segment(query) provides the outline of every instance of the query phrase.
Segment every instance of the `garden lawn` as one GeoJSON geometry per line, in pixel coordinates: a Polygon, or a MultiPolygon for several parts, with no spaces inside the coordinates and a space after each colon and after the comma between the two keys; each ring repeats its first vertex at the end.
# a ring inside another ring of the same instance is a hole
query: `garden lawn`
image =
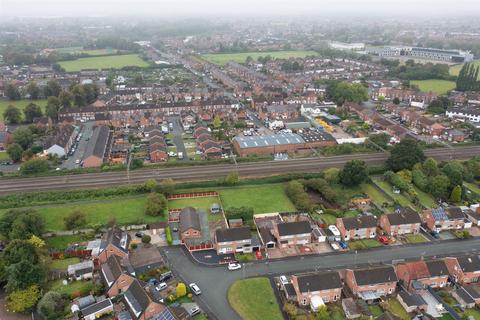
{"type": "MultiPolygon", "coordinates": [[[[457,65],[451,66],[449,70],[450,75],[458,76],[460,71],[463,66],[463,64],[459,64],[457,65]]],[[[476,66],[474,67],[480,66],[480,61],[475,61],[472,63],[476,66]]]]}
{"type": "Polygon", "coordinates": [[[369,307],[368,307],[374,318],[376,318],[383,314],[383,312],[382,308],[378,305],[369,305],[369,307]]]}
{"type": "Polygon", "coordinates": [[[144,209],[146,196],[141,197],[115,199],[87,202],[82,202],[52,206],[39,207],[35,208],[45,220],[47,230],[55,231],[56,230],[65,230],[64,223],[64,217],[74,210],[79,210],[85,213],[87,217],[87,224],[107,224],[113,217],[119,225],[130,224],[134,224],[140,222],[157,222],[165,219],[166,215],[157,217],[148,216],[144,214],[144,209]]]}
{"type": "Polygon", "coordinates": [[[220,189],[218,190],[224,209],[227,209],[233,207],[249,207],[253,208],[255,214],[262,213],[287,212],[291,212],[296,210],[294,206],[285,193],[283,184],[271,184],[264,186],[255,186],[220,189]]]}
{"type": "Polygon", "coordinates": [[[130,54],[126,55],[109,55],[94,57],[81,58],[74,60],[60,61],[59,64],[63,68],[68,72],[77,72],[86,69],[120,69],[128,66],[143,67],[147,67],[150,65],[142,59],[136,54],[130,54]]]}
{"type": "Polygon", "coordinates": [[[206,197],[186,199],[170,200],[168,202],[168,209],[182,209],[186,207],[191,207],[202,210],[208,213],[208,221],[216,221],[224,219],[222,214],[210,214],[210,208],[212,204],[220,204],[219,198],[214,196],[212,197],[206,197]]]}
{"type": "Polygon", "coordinates": [[[434,198],[430,195],[429,194],[424,192],[417,187],[415,186],[413,186],[414,189],[417,193],[418,198],[422,206],[428,209],[431,208],[437,207],[437,205],[434,198]]]}
{"type": "Polygon", "coordinates": [[[337,219],[334,215],[328,214],[321,214],[320,217],[323,221],[329,225],[335,225],[336,223],[336,219],[337,219]]]}
{"type": "Polygon", "coordinates": [[[374,248],[382,246],[381,243],[374,239],[362,239],[360,240],[350,240],[348,243],[349,248],[352,250],[361,250],[365,249],[374,248]]]}
{"type": "Polygon", "coordinates": [[[63,285],[62,280],[56,280],[51,282],[47,283],[48,290],[66,294],[71,297],[74,293],[80,293],[80,297],[86,295],[92,290],[94,286],[91,281],[75,281],[71,282],[66,285],[63,285]]]}
{"type": "Polygon", "coordinates": [[[380,209],[384,203],[391,203],[392,199],[389,198],[383,193],[379,190],[373,185],[369,183],[367,184],[363,184],[361,185],[361,189],[380,209]]]}
{"type": "Polygon", "coordinates": [[[228,290],[228,300],[230,304],[243,320],[279,320],[284,319],[278,305],[272,288],[269,279],[264,277],[259,278],[254,278],[236,281],[228,290]]]}
{"type": "Polygon", "coordinates": [[[255,52],[233,53],[229,53],[207,54],[201,55],[201,58],[211,63],[219,65],[223,65],[231,61],[239,63],[244,63],[249,56],[256,60],[260,57],[264,57],[269,55],[275,59],[301,58],[308,56],[315,56],[318,54],[314,51],[270,51],[266,52],[255,52]]]}
{"type": "Polygon", "coordinates": [[[476,320],[480,320],[480,311],[477,309],[466,309],[462,316],[466,317],[473,316],[474,319],[476,320]]]}
{"type": "Polygon", "coordinates": [[[77,235],[68,235],[56,236],[50,237],[46,239],[47,246],[49,249],[60,250],[58,251],[63,250],[67,248],[70,244],[78,243],[83,241],[83,239],[81,235],[75,234],[77,235]]]}
{"type": "Polygon", "coordinates": [[[464,182],[464,186],[471,190],[471,191],[475,193],[479,196],[480,196],[480,187],[478,186],[474,183],[464,182]]]}
{"type": "Polygon", "coordinates": [[[0,152],[0,161],[9,161],[11,160],[7,152],[5,150],[4,152],[0,152]]]}
{"type": "Polygon", "coordinates": [[[80,262],[80,259],[76,257],[71,257],[73,258],[60,259],[52,260],[50,267],[53,269],[59,270],[66,271],[69,265],[75,264],[80,262]]]}
{"type": "Polygon", "coordinates": [[[407,312],[402,306],[397,299],[393,298],[392,298],[387,301],[387,307],[390,312],[399,317],[403,320],[410,320],[411,318],[407,312]]]}
{"type": "Polygon", "coordinates": [[[6,109],[9,105],[13,105],[20,109],[21,112],[22,110],[22,119],[23,117],[23,110],[28,104],[33,103],[41,107],[44,112],[47,103],[46,99],[33,100],[29,100],[25,99],[13,101],[11,100],[6,100],[0,99],[0,120],[3,120],[3,115],[6,109]]]}
{"type": "Polygon", "coordinates": [[[452,90],[456,87],[456,83],[453,81],[433,79],[432,79],[430,80],[412,80],[409,82],[413,85],[417,85],[421,91],[426,92],[433,92],[439,94],[444,94],[451,90],[452,90]]]}
{"type": "Polygon", "coordinates": [[[424,235],[418,234],[414,235],[412,234],[408,234],[410,235],[405,235],[406,242],[410,244],[419,243],[424,243],[429,241],[423,236],[424,235]]]}
{"type": "Polygon", "coordinates": [[[372,179],[373,182],[379,187],[383,190],[391,197],[398,202],[401,206],[405,207],[409,207],[407,206],[413,207],[413,206],[409,199],[404,196],[401,194],[397,194],[393,193],[393,189],[391,185],[388,182],[376,179],[372,179]]]}

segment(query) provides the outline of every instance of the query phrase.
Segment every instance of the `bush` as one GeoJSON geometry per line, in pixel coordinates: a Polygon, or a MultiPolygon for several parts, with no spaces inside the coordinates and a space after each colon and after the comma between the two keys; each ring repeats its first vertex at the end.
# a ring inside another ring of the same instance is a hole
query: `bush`
{"type": "Polygon", "coordinates": [[[169,226],[167,226],[165,230],[166,236],[166,240],[168,244],[168,245],[172,245],[173,241],[171,230],[169,226]]]}
{"type": "Polygon", "coordinates": [[[253,208],[249,207],[245,207],[244,206],[240,207],[231,207],[227,209],[226,210],[226,216],[230,219],[241,219],[245,221],[250,220],[252,219],[254,212],[253,208]]]}
{"type": "Polygon", "coordinates": [[[83,212],[79,210],[74,210],[64,218],[64,224],[67,230],[78,229],[87,225],[87,221],[86,214],[83,212]]]}
{"type": "Polygon", "coordinates": [[[143,235],[141,241],[143,242],[141,243],[148,244],[151,242],[151,237],[148,235],[143,235]]]}
{"type": "Polygon", "coordinates": [[[47,172],[49,171],[49,166],[48,161],[39,159],[32,159],[34,160],[29,160],[22,164],[20,168],[20,174],[23,175],[30,175],[47,172]]]}
{"type": "Polygon", "coordinates": [[[176,287],[176,297],[179,298],[185,296],[187,293],[187,288],[185,284],[181,282],[179,282],[176,287]]]}
{"type": "Polygon", "coordinates": [[[303,185],[298,181],[290,181],[287,185],[285,190],[287,195],[292,202],[295,206],[297,210],[302,211],[310,211],[312,208],[312,204],[308,195],[305,191],[303,185]]]}
{"type": "Polygon", "coordinates": [[[223,184],[229,186],[233,186],[238,184],[240,180],[238,172],[230,172],[223,180],[223,184]]]}
{"type": "Polygon", "coordinates": [[[152,216],[158,216],[163,214],[167,206],[167,202],[166,198],[162,194],[152,193],[148,195],[147,200],[145,206],[145,214],[152,216]]]}

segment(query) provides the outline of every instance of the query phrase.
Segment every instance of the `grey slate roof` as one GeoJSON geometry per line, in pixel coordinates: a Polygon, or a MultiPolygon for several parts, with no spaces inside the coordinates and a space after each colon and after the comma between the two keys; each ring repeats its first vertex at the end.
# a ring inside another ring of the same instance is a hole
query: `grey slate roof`
{"type": "Polygon", "coordinates": [[[342,282],[338,273],[339,272],[327,272],[311,274],[299,276],[297,277],[299,290],[303,293],[307,292],[311,292],[327,290],[333,289],[342,288],[342,282]]]}
{"type": "Polygon", "coordinates": [[[141,285],[139,281],[135,279],[124,293],[124,297],[131,303],[134,310],[132,310],[135,315],[135,311],[139,311],[144,312],[151,302],[151,300],[147,293],[141,285]]]}
{"type": "Polygon", "coordinates": [[[99,126],[94,129],[92,136],[89,141],[86,148],[84,155],[84,159],[93,156],[103,159],[109,138],[110,132],[109,128],[105,126],[99,126]]]}
{"type": "Polygon", "coordinates": [[[423,298],[418,294],[413,294],[403,290],[399,292],[399,294],[406,305],[410,307],[414,306],[419,307],[417,306],[425,305],[427,304],[423,298]]]}
{"type": "Polygon", "coordinates": [[[371,268],[363,269],[358,269],[353,271],[356,281],[357,285],[361,286],[378,284],[390,282],[397,282],[398,280],[397,276],[393,267],[391,266],[386,266],[384,267],[371,268]]]}
{"type": "Polygon", "coordinates": [[[406,208],[402,208],[398,213],[388,214],[387,213],[387,218],[391,225],[396,225],[415,224],[420,223],[422,222],[420,217],[419,214],[412,209],[408,207],[406,208]]]}
{"type": "Polygon", "coordinates": [[[236,241],[247,240],[251,239],[251,235],[250,230],[248,227],[237,227],[239,228],[218,229],[215,231],[216,235],[216,239],[217,243],[224,242],[229,242],[236,241]]]}
{"type": "Polygon", "coordinates": [[[87,307],[81,310],[81,311],[84,317],[85,316],[90,315],[100,311],[109,307],[113,307],[113,305],[110,299],[106,299],[106,300],[101,301],[87,307]]]}
{"type": "Polygon", "coordinates": [[[463,272],[471,272],[480,271],[480,257],[477,255],[470,255],[472,256],[457,257],[457,260],[463,272]]]}
{"type": "Polygon", "coordinates": [[[311,233],[312,230],[309,222],[307,221],[300,221],[296,222],[288,222],[278,223],[277,225],[278,231],[280,236],[285,236],[302,234],[311,233]]]}
{"type": "Polygon", "coordinates": [[[200,231],[201,229],[199,217],[197,212],[194,208],[190,207],[186,207],[181,210],[180,215],[180,230],[182,233],[190,228],[192,228],[200,231]]]}
{"type": "Polygon", "coordinates": [[[365,228],[375,228],[377,225],[377,218],[373,216],[359,216],[361,217],[342,218],[343,223],[346,230],[350,230],[358,228],[358,229],[365,228]]]}
{"type": "Polygon", "coordinates": [[[293,134],[277,134],[260,136],[238,137],[238,136],[232,139],[238,143],[241,149],[248,148],[252,148],[263,147],[284,145],[297,144],[302,144],[306,142],[300,135],[291,133],[293,134]]]}
{"type": "Polygon", "coordinates": [[[425,262],[430,273],[430,276],[433,277],[449,275],[449,272],[447,267],[444,261],[442,260],[433,260],[431,261],[427,261],[425,262]]]}
{"type": "Polygon", "coordinates": [[[102,251],[106,248],[108,244],[111,244],[118,248],[126,253],[128,252],[128,250],[129,244],[131,239],[127,232],[122,231],[122,230],[117,227],[114,227],[107,231],[107,232],[104,237],[102,242],[101,251],[102,251]]]}

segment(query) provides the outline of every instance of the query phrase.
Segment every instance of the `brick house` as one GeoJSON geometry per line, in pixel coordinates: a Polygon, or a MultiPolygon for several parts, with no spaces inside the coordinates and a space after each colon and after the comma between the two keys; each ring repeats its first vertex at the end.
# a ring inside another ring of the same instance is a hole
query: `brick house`
{"type": "Polygon", "coordinates": [[[126,290],[135,279],[135,272],[130,273],[125,263],[122,264],[122,259],[114,254],[107,259],[106,263],[102,264],[100,267],[102,281],[107,289],[106,294],[110,297],[114,297],[126,290]]]}
{"type": "Polygon", "coordinates": [[[127,232],[123,231],[117,227],[112,227],[104,236],[102,240],[101,245],[98,256],[98,260],[100,264],[105,263],[110,256],[115,255],[121,258],[128,257],[128,250],[131,239],[127,232]]]}
{"type": "Polygon", "coordinates": [[[149,151],[150,161],[153,163],[161,162],[169,160],[168,159],[168,157],[166,145],[159,143],[149,144],[149,151]]]}
{"type": "Polygon", "coordinates": [[[461,286],[457,289],[452,291],[452,295],[458,302],[462,308],[474,308],[475,306],[480,304],[480,289],[478,286],[474,285],[469,285],[467,286],[461,286]]]}
{"type": "Polygon", "coordinates": [[[76,134],[75,128],[71,125],[66,125],[61,127],[60,127],[55,130],[54,134],[50,135],[46,140],[44,148],[48,155],[57,155],[58,157],[62,157],[66,156],[72,147],[75,142],[76,134]]]}
{"type": "Polygon", "coordinates": [[[365,300],[374,300],[386,295],[389,295],[395,292],[398,279],[394,269],[392,266],[384,266],[380,267],[368,268],[355,270],[347,269],[345,275],[345,282],[354,295],[365,300]]]}
{"type": "Polygon", "coordinates": [[[433,231],[438,232],[445,231],[443,230],[461,229],[465,227],[465,218],[463,213],[461,209],[457,207],[450,207],[446,209],[442,208],[428,209],[423,211],[423,219],[426,223],[428,228],[433,231]]]}
{"type": "Polygon", "coordinates": [[[420,215],[411,208],[401,208],[398,212],[391,214],[383,214],[380,218],[380,227],[388,234],[392,236],[407,234],[416,234],[420,232],[421,219],[420,215]]]}
{"type": "Polygon", "coordinates": [[[475,208],[477,209],[469,209],[465,211],[465,213],[467,217],[474,225],[479,226],[480,226],[480,207],[475,208]]]}
{"type": "Polygon", "coordinates": [[[185,239],[194,238],[201,238],[201,229],[199,217],[198,213],[193,207],[187,207],[182,209],[180,213],[179,222],[181,237],[180,237],[183,242],[185,239]]]}
{"type": "Polygon", "coordinates": [[[105,159],[108,159],[112,143],[112,134],[108,127],[104,126],[100,126],[95,128],[85,150],[83,161],[83,167],[89,168],[90,167],[100,167],[104,163],[105,159]]]}
{"type": "Polygon", "coordinates": [[[302,306],[308,306],[313,296],[320,297],[324,303],[335,302],[342,298],[341,296],[343,285],[338,272],[333,271],[331,272],[325,272],[301,275],[296,275],[292,276],[291,281],[295,291],[298,304],[302,306]]]}
{"type": "MultiPolygon", "coordinates": [[[[163,303],[154,302],[148,293],[147,293],[138,280],[135,279],[128,288],[125,292],[123,296],[123,300],[129,311],[133,319],[144,320],[152,319],[154,317],[164,312],[167,308],[163,303]]],[[[164,319],[170,319],[169,317],[164,319]]]]}
{"type": "Polygon", "coordinates": [[[252,242],[250,230],[248,227],[237,227],[239,228],[217,229],[215,232],[215,237],[216,249],[218,254],[223,254],[239,252],[251,252],[252,248],[251,246],[252,242]]]}
{"type": "Polygon", "coordinates": [[[396,270],[398,279],[404,281],[404,286],[410,290],[413,289],[420,289],[429,286],[436,288],[443,287],[448,283],[449,272],[444,260],[436,260],[434,261],[419,261],[403,263],[397,265],[396,270]]]}
{"type": "Polygon", "coordinates": [[[350,240],[361,239],[375,238],[376,234],[376,228],[378,223],[376,217],[372,216],[360,216],[362,217],[342,218],[337,218],[336,223],[337,228],[340,232],[342,239],[346,241],[350,240]]]}
{"type": "Polygon", "coordinates": [[[295,222],[283,222],[275,224],[273,231],[274,235],[277,240],[280,247],[285,247],[291,245],[303,245],[311,243],[312,229],[310,223],[307,221],[299,221],[295,222]]]}
{"type": "Polygon", "coordinates": [[[446,264],[451,276],[452,276],[455,281],[461,284],[471,283],[475,283],[479,281],[480,275],[480,257],[477,255],[469,255],[471,256],[457,257],[449,257],[445,259],[446,264]]]}

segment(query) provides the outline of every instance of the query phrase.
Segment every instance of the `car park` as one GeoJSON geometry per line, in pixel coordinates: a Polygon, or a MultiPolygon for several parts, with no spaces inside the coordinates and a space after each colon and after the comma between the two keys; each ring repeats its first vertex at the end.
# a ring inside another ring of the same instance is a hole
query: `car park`
{"type": "Polygon", "coordinates": [[[201,291],[199,287],[194,283],[190,283],[189,286],[189,287],[194,294],[198,296],[199,295],[201,294],[201,291]]]}
{"type": "Polygon", "coordinates": [[[228,266],[228,270],[232,271],[241,269],[241,264],[237,263],[229,263],[228,266]]]}

